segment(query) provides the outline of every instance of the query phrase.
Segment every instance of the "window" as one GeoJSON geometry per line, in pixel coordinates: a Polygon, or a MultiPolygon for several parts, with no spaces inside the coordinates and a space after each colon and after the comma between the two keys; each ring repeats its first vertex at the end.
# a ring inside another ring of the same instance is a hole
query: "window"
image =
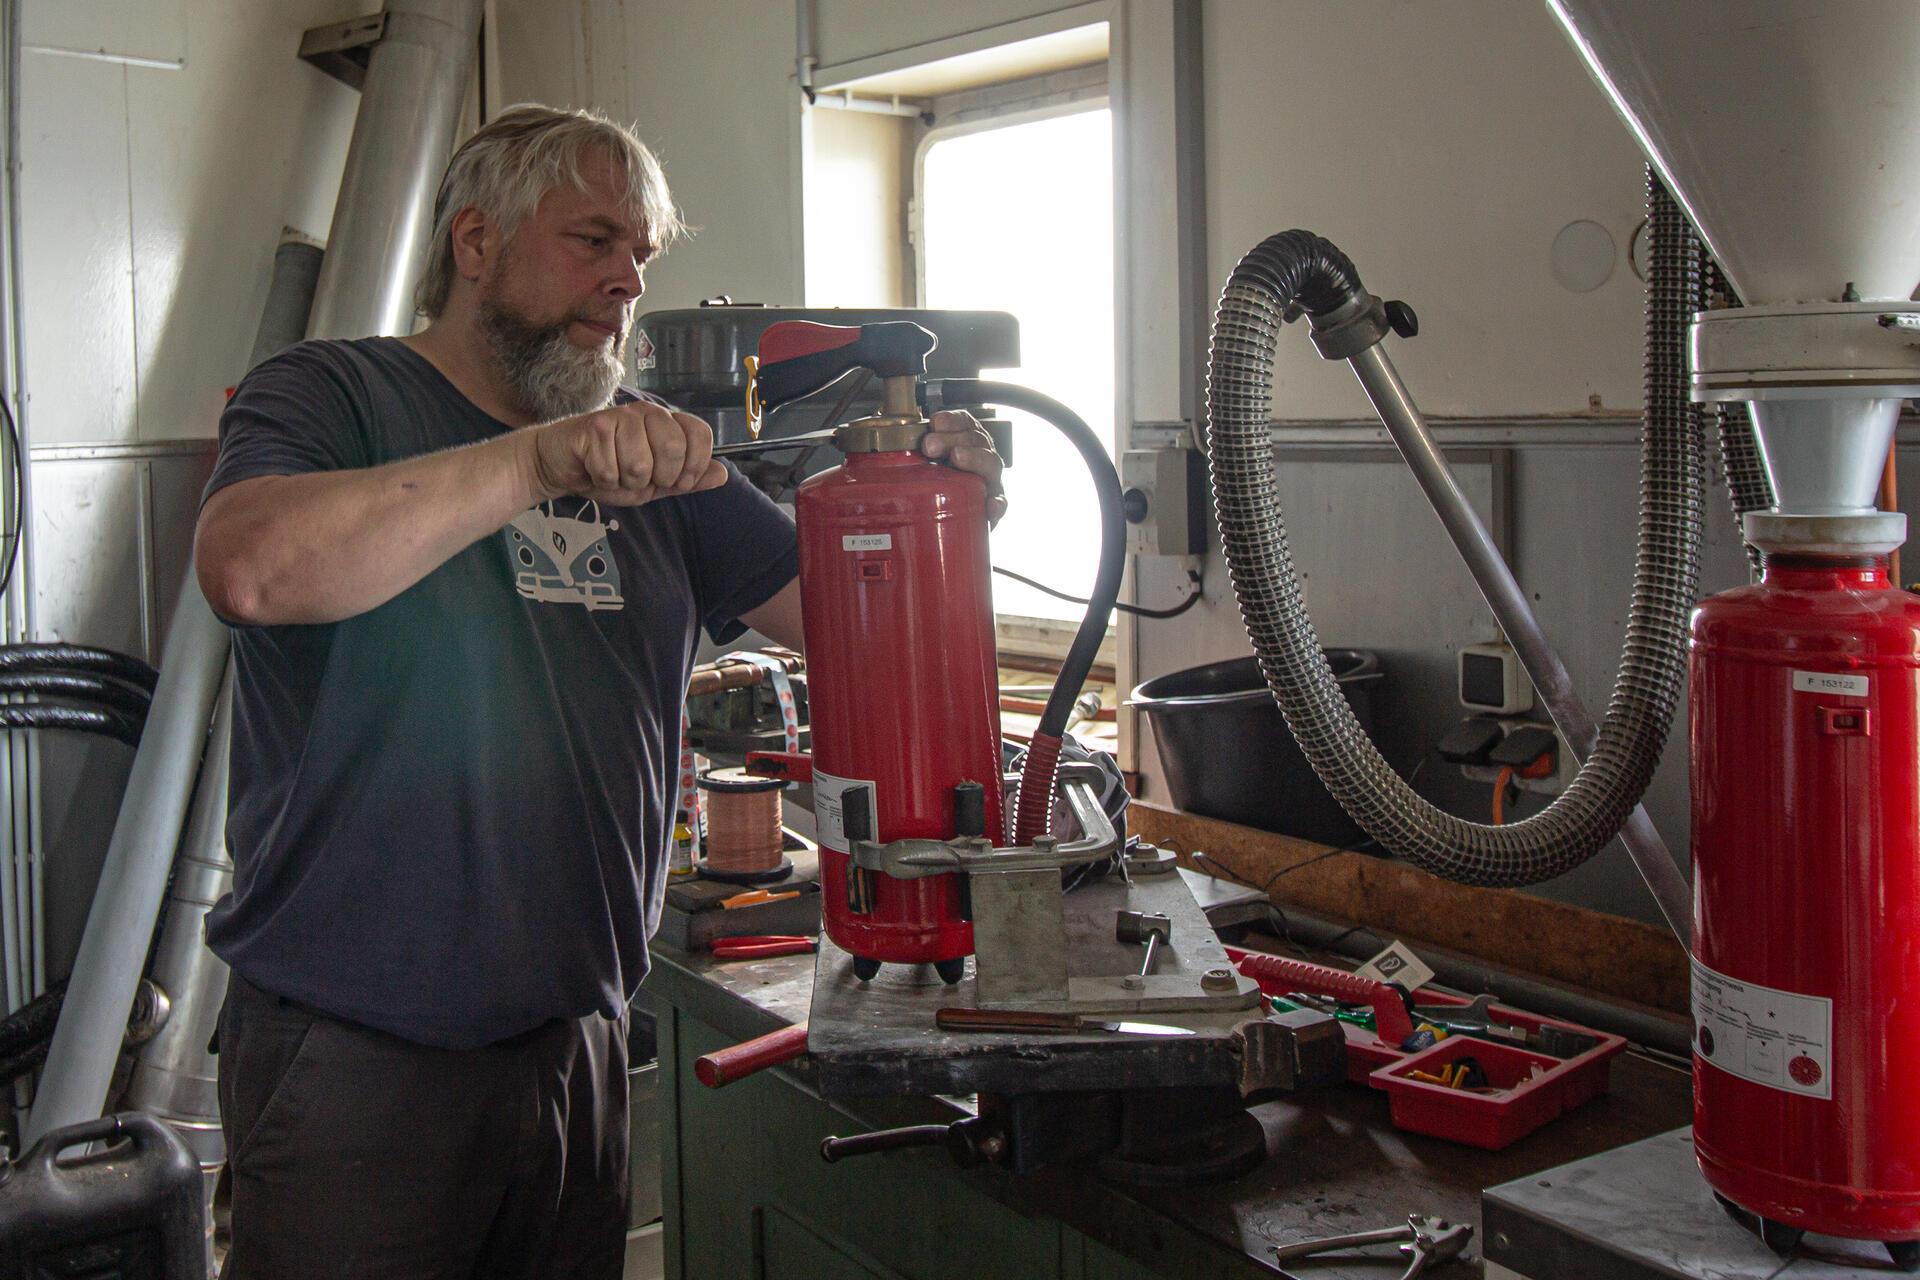
{"type": "MultiPolygon", "coordinates": [[[[1015,381],[1054,397],[1083,417],[1112,451],[1114,444],[1114,279],[1111,111],[1102,103],[1079,103],[1053,113],[992,118],[931,132],[921,146],[917,179],[917,259],[922,307],[1007,310],[1019,319],[1022,361],[1019,369],[983,371],[984,377],[1015,381]]],[[[1098,562],[1098,507],[1080,457],[1056,430],[1024,414],[1012,413],[1016,464],[1006,473],[1010,511],[993,535],[993,563],[1079,597],[1090,593],[1098,562]]],[[[998,575],[993,590],[998,614],[1077,622],[1084,609],[998,575]]]]}

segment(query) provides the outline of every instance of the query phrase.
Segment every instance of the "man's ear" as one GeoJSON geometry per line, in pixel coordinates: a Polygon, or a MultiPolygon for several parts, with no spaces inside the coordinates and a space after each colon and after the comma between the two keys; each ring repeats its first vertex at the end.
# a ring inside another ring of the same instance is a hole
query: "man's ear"
{"type": "Polygon", "coordinates": [[[477,207],[469,206],[459,211],[453,219],[450,231],[455,271],[458,277],[471,283],[478,282],[499,250],[497,226],[477,207]]]}

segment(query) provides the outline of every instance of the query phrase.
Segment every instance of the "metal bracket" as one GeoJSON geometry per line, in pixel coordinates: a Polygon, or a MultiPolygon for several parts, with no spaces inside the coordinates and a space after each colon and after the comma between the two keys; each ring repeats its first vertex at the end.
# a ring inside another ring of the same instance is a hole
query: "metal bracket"
{"type": "Polygon", "coordinates": [[[1077,839],[1061,843],[1051,836],[1037,837],[1033,845],[996,848],[984,838],[965,838],[952,840],[906,839],[880,844],[869,841],[853,841],[851,853],[854,866],[909,880],[956,872],[975,876],[1064,869],[1109,857],[1120,848],[1121,839],[1099,803],[1098,788],[1106,778],[1096,764],[1063,761],[1056,771],[1057,784],[1083,834],[1077,839]]]}
{"type": "Polygon", "coordinates": [[[1232,1040],[1239,1067],[1237,1084],[1242,1097],[1271,1090],[1295,1090],[1339,1084],[1347,1078],[1345,1033],[1333,1017],[1310,1010],[1296,1010],[1270,1018],[1250,1019],[1235,1029],[1232,1040]]]}
{"type": "Polygon", "coordinates": [[[299,51],[299,57],[358,91],[363,86],[373,46],[384,37],[388,14],[384,11],[362,17],[312,28],[304,33],[299,51]]]}

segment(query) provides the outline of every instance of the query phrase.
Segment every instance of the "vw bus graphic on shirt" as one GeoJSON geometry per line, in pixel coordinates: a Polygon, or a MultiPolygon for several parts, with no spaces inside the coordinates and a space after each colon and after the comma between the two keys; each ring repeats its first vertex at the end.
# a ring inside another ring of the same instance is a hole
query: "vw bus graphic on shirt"
{"type": "Polygon", "coordinates": [[[590,610],[617,610],[623,607],[618,570],[606,535],[619,527],[616,518],[602,522],[597,501],[585,500],[571,517],[558,515],[551,501],[517,515],[503,530],[514,565],[516,591],[526,598],[543,603],[578,603],[590,610]]]}

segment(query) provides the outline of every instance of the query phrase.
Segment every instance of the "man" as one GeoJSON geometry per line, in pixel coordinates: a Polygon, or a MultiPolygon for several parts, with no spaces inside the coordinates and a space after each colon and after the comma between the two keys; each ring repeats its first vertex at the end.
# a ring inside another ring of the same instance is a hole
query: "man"
{"type": "MultiPolygon", "coordinates": [[[[802,644],[794,533],[788,517],[711,455],[711,429],[695,417],[615,391],[645,265],[682,229],[657,162],[631,134],[596,115],[520,106],[491,122],[456,152],[437,196],[432,261],[417,298],[431,325],[413,338],[303,343],[250,373],[230,401],[196,536],[196,564],[208,600],[234,627],[236,697],[229,837],[236,863],[235,891],[209,914],[208,941],[234,972],[219,1031],[221,1102],[234,1190],[230,1277],[619,1275],[624,1241],[626,1005],[646,970],[645,939],[659,919],[680,707],[700,627],[722,643],[749,625],[790,647],[802,644]]],[[[999,463],[978,423],[951,413],[938,418],[924,448],[998,487],[999,463]]]]}

